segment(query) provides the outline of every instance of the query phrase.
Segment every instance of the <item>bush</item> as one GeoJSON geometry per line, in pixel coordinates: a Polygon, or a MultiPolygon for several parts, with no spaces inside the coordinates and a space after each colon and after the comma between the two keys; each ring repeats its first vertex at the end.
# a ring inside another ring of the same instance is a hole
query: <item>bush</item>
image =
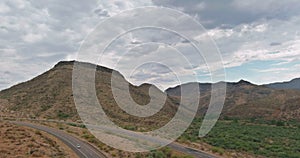
{"type": "Polygon", "coordinates": [[[68,124],[68,125],[76,127],[85,128],[87,127],[83,124],[69,123],[68,124]]]}
{"type": "Polygon", "coordinates": [[[167,158],[167,156],[161,151],[152,151],[148,156],[147,158],[167,158]]]}
{"type": "Polygon", "coordinates": [[[69,114],[67,114],[61,111],[59,111],[57,115],[58,117],[58,118],[62,119],[66,119],[66,118],[70,117],[69,114]]]}
{"type": "Polygon", "coordinates": [[[36,129],[35,134],[40,135],[41,135],[43,134],[39,131],[37,130],[36,129]]]}
{"type": "Polygon", "coordinates": [[[224,150],[224,149],[217,147],[212,147],[212,149],[211,149],[213,153],[220,153],[218,154],[223,155],[225,151],[224,150]]]}
{"type": "Polygon", "coordinates": [[[123,128],[129,130],[134,131],[138,129],[134,126],[126,126],[123,128]]]}
{"type": "Polygon", "coordinates": [[[282,121],[277,121],[276,124],[276,126],[285,126],[285,123],[282,121]]]}

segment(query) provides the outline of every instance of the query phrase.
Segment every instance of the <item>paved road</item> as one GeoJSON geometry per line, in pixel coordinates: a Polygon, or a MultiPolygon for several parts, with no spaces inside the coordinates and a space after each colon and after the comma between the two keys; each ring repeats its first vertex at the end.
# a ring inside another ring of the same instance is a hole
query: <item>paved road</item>
{"type": "MultiPolygon", "coordinates": [[[[67,145],[81,158],[106,158],[106,156],[92,146],[85,142],[62,131],[44,126],[40,125],[23,122],[19,122],[15,121],[13,123],[20,125],[29,127],[44,131],[55,136],[65,143],[67,145]],[[80,149],[76,148],[78,143],[81,147],[80,149]]],[[[172,143],[167,146],[172,149],[192,156],[196,158],[217,158],[216,156],[209,154],[199,150],[187,147],[177,143],[172,143]]]]}
{"type": "Polygon", "coordinates": [[[107,157],[98,150],[89,144],[81,140],[62,131],[51,128],[45,126],[39,125],[23,122],[11,122],[18,125],[25,126],[39,130],[44,131],[52,135],[53,135],[59,139],[67,145],[81,158],[105,158],[107,157]],[[80,148],[77,148],[77,145],[80,145],[80,148]]]}
{"type": "MultiPolygon", "coordinates": [[[[132,141],[135,142],[139,142],[139,140],[141,141],[146,140],[146,142],[152,142],[156,144],[166,144],[170,141],[164,142],[166,141],[165,139],[161,139],[157,137],[154,137],[126,130],[118,128],[113,128],[108,126],[104,126],[98,125],[97,126],[89,124],[86,124],[87,127],[91,129],[96,130],[108,131],[118,136],[124,136],[124,138],[134,138],[136,139],[132,141]]],[[[203,151],[192,148],[176,143],[172,143],[168,145],[167,146],[172,149],[192,156],[196,158],[218,158],[217,156],[204,152],[203,151]]]]}
{"type": "Polygon", "coordinates": [[[208,153],[203,152],[199,150],[194,149],[187,147],[184,146],[176,143],[172,143],[168,145],[168,147],[174,150],[179,151],[186,154],[193,156],[197,158],[217,158],[216,156],[208,154],[208,153]]]}

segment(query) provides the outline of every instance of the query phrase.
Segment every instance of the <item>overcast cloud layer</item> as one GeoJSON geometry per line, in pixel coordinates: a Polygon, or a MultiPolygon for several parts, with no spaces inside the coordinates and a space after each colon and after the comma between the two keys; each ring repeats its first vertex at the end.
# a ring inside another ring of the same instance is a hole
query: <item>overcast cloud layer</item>
{"type": "MultiPolygon", "coordinates": [[[[203,0],[195,0],[183,1],[179,0],[129,1],[116,0],[106,1],[91,0],[87,1],[63,0],[45,0],[41,1],[35,0],[2,0],[0,6],[0,89],[7,88],[19,82],[25,81],[49,69],[57,62],[63,60],[74,60],[81,43],[88,34],[100,22],[127,9],[146,6],[162,6],[180,10],[190,15],[196,19],[207,29],[208,33],[216,42],[221,52],[226,70],[228,81],[236,81],[242,78],[258,84],[287,80],[300,76],[299,70],[300,66],[300,35],[299,31],[300,21],[300,3],[296,0],[288,0],[284,1],[272,0],[259,1],[255,0],[248,1],[232,0],[219,1],[203,0]]],[[[159,42],[169,45],[185,47],[185,41],[173,35],[163,32],[157,33],[148,30],[144,32],[133,32],[123,37],[115,43],[108,53],[103,65],[110,67],[118,56],[118,50],[123,50],[119,47],[125,47],[129,50],[134,49],[131,53],[143,54],[155,52],[161,47],[153,45],[133,49],[134,45],[141,44],[146,41],[159,42]]],[[[174,75],[162,65],[149,64],[134,71],[131,81],[139,85],[142,81],[153,82],[164,88],[173,84],[174,75]]],[[[193,65],[193,71],[199,71],[199,82],[209,82],[209,74],[203,65],[193,65]]],[[[195,35],[195,39],[202,39],[202,34],[195,35]]],[[[181,62],[179,58],[174,58],[174,63],[181,62]]],[[[179,69],[182,73],[187,69],[179,69]]]]}

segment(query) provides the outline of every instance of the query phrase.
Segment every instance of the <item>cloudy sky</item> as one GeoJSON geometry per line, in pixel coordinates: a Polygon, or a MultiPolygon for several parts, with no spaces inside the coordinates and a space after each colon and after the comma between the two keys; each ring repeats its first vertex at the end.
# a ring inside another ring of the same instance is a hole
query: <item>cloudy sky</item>
{"type": "MultiPolygon", "coordinates": [[[[61,60],[76,60],[78,51],[88,34],[92,32],[98,24],[129,9],[147,6],[161,6],[175,9],[187,14],[203,25],[209,35],[216,43],[223,59],[227,81],[237,81],[241,79],[245,79],[257,84],[289,80],[300,76],[300,35],[299,31],[300,21],[300,4],[298,0],[288,0],[284,1],[272,0],[259,1],[255,0],[244,1],[236,0],[189,0],[185,1],[179,0],[137,0],[133,1],[115,0],[89,0],[85,1],[77,0],[1,0],[0,6],[0,89],[7,88],[17,83],[28,80],[44,72],[61,60]]],[[[183,82],[191,81],[188,76],[195,72],[199,82],[210,82],[209,71],[205,70],[205,65],[193,64],[190,72],[185,69],[183,65],[176,63],[182,63],[184,58],[177,56],[172,46],[176,46],[185,49],[185,40],[170,32],[159,30],[144,29],[131,32],[121,37],[110,45],[106,53],[99,64],[114,68],[116,61],[120,61],[116,69],[123,73],[132,82],[139,84],[143,82],[155,83],[162,89],[176,84],[175,80],[177,73],[186,75],[183,82]],[[164,64],[148,63],[135,68],[124,66],[135,61],[140,56],[144,57],[141,62],[154,56],[168,59],[168,63],[173,63],[174,68],[164,64]]],[[[188,58],[202,60],[194,57],[193,53],[187,54],[188,58]]],[[[195,31],[195,38],[202,36],[195,31]]],[[[157,15],[160,20],[163,15],[157,15]]],[[[118,22],[112,26],[119,26],[118,22]]]]}

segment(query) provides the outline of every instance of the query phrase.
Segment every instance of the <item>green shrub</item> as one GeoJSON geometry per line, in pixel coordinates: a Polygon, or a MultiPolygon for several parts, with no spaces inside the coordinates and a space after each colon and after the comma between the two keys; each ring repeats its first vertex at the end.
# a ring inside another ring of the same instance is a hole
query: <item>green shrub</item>
{"type": "Polygon", "coordinates": [[[67,114],[61,111],[59,111],[57,115],[59,119],[65,119],[70,117],[69,114],[67,114]]]}
{"type": "Polygon", "coordinates": [[[149,158],[167,158],[167,157],[162,151],[154,150],[156,151],[151,151],[151,153],[146,157],[149,158]]]}
{"type": "Polygon", "coordinates": [[[225,151],[224,150],[224,149],[217,147],[212,147],[211,151],[212,149],[212,152],[216,153],[220,153],[218,154],[223,155],[225,151]]]}
{"type": "Polygon", "coordinates": [[[203,141],[213,146],[212,151],[219,153],[224,153],[226,149],[234,150],[237,152],[247,152],[252,154],[261,155],[267,157],[281,157],[290,158],[299,157],[300,153],[300,123],[296,121],[287,122],[276,120],[248,119],[250,120],[239,120],[232,118],[233,121],[218,121],[212,130],[206,136],[202,138],[198,138],[198,134],[201,124],[201,120],[199,119],[193,121],[191,125],[183,134],[179,139],[181,141],[190,141],[192,142],[203,141]]]}

